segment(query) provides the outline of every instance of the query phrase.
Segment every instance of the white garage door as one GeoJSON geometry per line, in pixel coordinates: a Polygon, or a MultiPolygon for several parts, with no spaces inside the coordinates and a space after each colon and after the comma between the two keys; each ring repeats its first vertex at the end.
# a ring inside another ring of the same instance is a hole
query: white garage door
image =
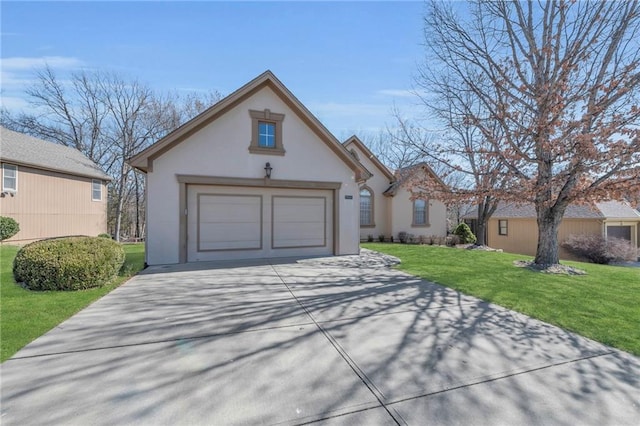
{"type": "Polygon", "coordinates": [[[189,262],[198,261],[260,258],[295,256],[330,255],[333,253],[333,192],[328,190],[301,190],[227,187],[199,185],[188,185],[187,196],[187,256],[189,262]]]}

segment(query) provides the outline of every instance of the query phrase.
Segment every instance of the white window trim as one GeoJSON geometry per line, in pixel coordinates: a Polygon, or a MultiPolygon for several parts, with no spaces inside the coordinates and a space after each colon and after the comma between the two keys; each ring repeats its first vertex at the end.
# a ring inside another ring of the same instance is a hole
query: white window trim
{"type": "Polygon", "coordinates": [[[101,180],[93,179],[92,178],[91,193],[92,201],[102,201],[103,199],[103,184],[101,180]],[[94,199],[94,184],[97,183],[98,183],[100,188],[100,198],[96,199],[95,197],[94,199]]]}
{"type": "MultiPolygon", "coordinates": [[[[366,185],[360,188],[359,193],[364,190],[368,191],[370,195],[369,197],[370,201],[369,212],[370,219],[370,223],[364,224],[360,223],[360,228],[376,228],[375,221],[374,208],[375,204],[374,195],[374,191],[366,185]]],[[[361,220],[361,214],[362,204],[361,206],[362,201],[360,199],[359,218],[361,220]]]]}
{"type": "Polygon", "coordinates": [[[16,165],[4,163],[2,165],[2,191],[5,192],[16,193],[18,190],[18,166],[16,165]],[[5,185],[5,171],[7,167],[7,166],[13,168],[13,169],[15,173],[15,187],[13,188],[7,188],[3,185],[5,185]]]}

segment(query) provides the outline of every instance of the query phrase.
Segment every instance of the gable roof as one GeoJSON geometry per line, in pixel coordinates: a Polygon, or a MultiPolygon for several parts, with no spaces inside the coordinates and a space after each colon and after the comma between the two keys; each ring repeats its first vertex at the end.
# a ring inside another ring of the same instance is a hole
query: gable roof
{"type": "Polygon", "coordinates": [[[384,164],[380,162],[376,155],[372,153],[360,139],[357,136],[353,135],[344,142],[343,141],[343,146],[348,149],[351,144],[355,145],[359,150],[365,154],[368,159],[372,161],[375,165],[389,181],[390,183],[396,179],[393,174],[384,164]]]}
{"type": "Polygon", "coordinates": [[[164,154],[183,141],[265,87],[269,88],[309,127],[348,167],[355,172],[357,182],[366,178],[367,171],[343,146],[315,116],[297,99],[271,71],[268,70],[181,126],[138,154],[128,160],[129,164],[145,173],[153,170],[153,160],[164,154]]]}
{"type": "Polygon", "coordinates": [[[421,162],[414,165],[405,167],[400,169],[396,171],[395,176],[397,180],[391,184],[389,188],[382,193],[387,196],[395,196],[398,190],[415,172],[420,171],[424,171],[434,179],[440,184],[445,187],[447,186],[426,162],[421,162]]]}
{"type": "Polygon", "coordinates": [[[74,175],[105,180],[113,180],[105,173],[90,159],[76,149],[40,139],[21,133],[15,132],[0,126],[1,143],[0,152],[0,159],[4,162],[74,175]]]}
{"type": "Polygon", "coordinates": [[[632,207],[629,203],[625,202],[615,201],[608,201],[604,202],[600,202],[595,204],[601,212],[605,217],[609,219],[620,218],[635,218],[640,219],[640,212],[632,207]]]}
{"type": "MultiPolygon", "coordinates": [[[[587,205],[570,204],[567,208],[563,217],[569,219],[608,219],[612,218],[623,219],[640,219],[640,213],[636,212],[626,202],[616,201],[608,201],[594,203],[587,205]]],[[[534,204],[530,203],[517,204],[513,203],[500,203],[492,217],[497,219],[502,218],[528,218],[532,219],[536,218],[536,213],[534,204]]],[[[471,219],[475,218],[475,213],[468,213],[462,217],[466,219],[471,219]]]]}

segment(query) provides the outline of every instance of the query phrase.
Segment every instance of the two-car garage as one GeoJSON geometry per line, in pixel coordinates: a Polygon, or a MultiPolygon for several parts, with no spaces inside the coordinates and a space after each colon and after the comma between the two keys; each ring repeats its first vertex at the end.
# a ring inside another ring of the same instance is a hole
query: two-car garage
{"type": "Polygon", "coordinates": [[[330,255],[334,253],[334,191],[324,189],[301,189],[200,185],[187,185],[187,262],[198,261],[316,255],[330,255]]]}
{"type": "Polygon", "coordinates": [[[220,101],[128,160],[129,164],[146,174],[146,264],[155,265],[207,261],[316,256],[349,255],[359,253],[359,188],[371,174],[270,71],[266,71],[220,101]]]}

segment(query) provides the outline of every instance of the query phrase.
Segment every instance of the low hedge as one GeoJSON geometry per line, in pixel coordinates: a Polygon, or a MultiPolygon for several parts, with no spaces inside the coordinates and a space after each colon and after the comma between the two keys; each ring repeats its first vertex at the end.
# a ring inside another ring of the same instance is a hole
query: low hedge
{"type": "Polygon", "coordinates": [[[10,238],[17,234],[20,230],[19,225],[13,218],[9,217],[0,216],[0,241],[10,238]]]}
{"type": "Polygon", "coordinates": [[[98,287],[106,284],[116,277],[124,262],[125,258],[124,250],[120,244],[110,239],[94,237],[69,237],[34,242],[23,247],[18,252],[14,261],[13,271],[16,282],[21,282],[27,288],[33,290],[77,290],[98,287]]]}

